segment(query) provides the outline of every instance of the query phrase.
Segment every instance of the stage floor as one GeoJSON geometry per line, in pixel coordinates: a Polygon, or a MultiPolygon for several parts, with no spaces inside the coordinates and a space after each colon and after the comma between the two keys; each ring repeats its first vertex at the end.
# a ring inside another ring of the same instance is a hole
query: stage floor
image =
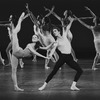
{"type": "Polygon", "coordinates": [[[11,67],[2,66],[0,63],[0,100],[100,100],[100,65],[97,66],[99,69],[95,71],[91,70],[91,65],[92,67],[93,60],[79,60],[78,62],[81,67],[82,67],[84,72],[78,82],[77,85],[80,89],[80,91],[71,91],[70,89],[71,83],[72,85],[73,78],[75,74],[75,71],[70,68],[65,64],[62,68],[62,69],[58,71],[58,72],[55,76],[49,83],[45,89],[46,90],[40,91],[38,91],[38,88],[43,85],[43,83],[50,72],[53,69],[54,63],[50,62],[49,66],[51,67],[50,69],[46,70],[44,67],[44,60],[40,60],[40,59],[36,62],[34,62],[30,59],[24,59],[24,67],[22,70],[19,65],[18,67],[18,71],[17,75],[18,77],[18,81],[19,87],[25,89],[24,92],[19,92],[14,90],[13,85],[13,83],[11,77],[11,67]]]}

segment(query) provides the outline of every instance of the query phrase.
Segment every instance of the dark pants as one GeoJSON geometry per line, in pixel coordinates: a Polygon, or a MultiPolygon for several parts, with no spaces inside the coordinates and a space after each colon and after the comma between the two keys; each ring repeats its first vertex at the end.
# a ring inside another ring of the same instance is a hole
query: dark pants
{"type": "Polygon", "coordinates": [[[74,81],[77,82],[81,75],[83,71],[79,65],[74,61],[72,55],[70,54],[60,54],[59,57],[59,59],[56,63],[53,70],[52,71],[47,78],[45,82],[48,83],[53,77],[57,72],[61,66],[65,63],[69,65],[69,67],[70,67],[75,70],[77,71],[77,72],[74,78],[74,81]]]}

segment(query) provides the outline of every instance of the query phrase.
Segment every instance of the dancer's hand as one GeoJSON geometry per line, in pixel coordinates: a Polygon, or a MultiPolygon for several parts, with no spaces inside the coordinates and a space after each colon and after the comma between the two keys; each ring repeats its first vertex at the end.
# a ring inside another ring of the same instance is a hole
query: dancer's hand
{"type": "Polygon", "coordinates": [[[86,10],[90,10],[86,5],[85,8],[86,10]]]}
{"type": "Polygon", "coordinates": [[[51,57],[49,54],[48,59],[51,59],[52,56],[51,57]]]}
{"type": "Polygon", "coordinates": [[[75,60],[73,61],[78,62],[78,59],[76,58],[73,59],[75,60]]]}

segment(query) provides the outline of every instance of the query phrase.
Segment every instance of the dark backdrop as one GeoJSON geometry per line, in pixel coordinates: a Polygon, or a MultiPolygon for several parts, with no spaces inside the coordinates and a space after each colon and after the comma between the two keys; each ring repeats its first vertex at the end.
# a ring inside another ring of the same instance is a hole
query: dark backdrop
{"type": "MultiPolygon", "coordinates": [[[[43,7],[46,6],[44,7],[51,8],[54,4],[55,8],[55,12],[60,16],[63,17],[63,13],[66,9],[70,9],[77,17],[87,16],[91,16],[89,12],[85,10],[84,6],[88,6],[98,17],[100,15],[99,0],[0,0],[0,21],[3,21],[8,20],[8,19],[11,14],[15,15],[16,19],[18,19],[18,18],[22,12],[22,11],[26,11],[25,6],[27,2],[29,5],[30,10],[32,11],[35,16],[40,15],[40,14],[44,15],[48,12],[45,12],[43,7]]],[[[72,45],[76,53],[76,55],[77,57],[83,59],[85,58],[89,59],[93,59],[95,55],[95,50],[93,41],[93,37],[92,32],[83,26],[78,22],[76,22],[78,21],[74,22],[71,28],[71,30],[73,34],[73,38],[72,45]]],[[[31,37],[33,34],[33,25],[30,19],[28,18],[23,21],[21,30],[18,35],[19,39],[20,46],[24,49],[27,44],[27,43],[31,42],[31,37]]],[[[5,50],[7,46],[10,41],[8,35],[7,30],[5,27],[1,27],[0,25],[0,48],[3,58],[7,58],[5,50]]],[[[51,22],[56,24],[60,24],[58,20],[52,16],[50,16],[51,20],[51,22]]],[[[88,20],[85,22],[92,25],[92,21],[88,20]]]]}

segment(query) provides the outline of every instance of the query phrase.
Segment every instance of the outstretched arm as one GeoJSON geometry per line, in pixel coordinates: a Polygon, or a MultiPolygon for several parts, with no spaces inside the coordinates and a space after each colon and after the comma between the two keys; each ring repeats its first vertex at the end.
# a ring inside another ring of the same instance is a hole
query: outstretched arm
{"type": "Polygon", "coordinates": [[[37,51],[33,49],[29,43],[28,48],[33,54],[43,58],[48,58],[44,56],[37,52],[35,52],[37,51]]]}
{"type": "Polygon", "coordinates": [[[91,30],[91,26],[89,25],[88,25],[78,18],[77,19],[82,25],[91,30]]]}
{"type": "Polygon", "coordinates": [[[6,27],[10,25],[11,24],[0,24],[0,26],[5,26],[6,27]]]}
{"type": "Polygon", "coordinates": [[[45,47],[40,47],[40,49],[49,50],[47,49],[51,48],[51,45],[52,47],[54,43],[51,43],[51,44],[45,47]]]}

